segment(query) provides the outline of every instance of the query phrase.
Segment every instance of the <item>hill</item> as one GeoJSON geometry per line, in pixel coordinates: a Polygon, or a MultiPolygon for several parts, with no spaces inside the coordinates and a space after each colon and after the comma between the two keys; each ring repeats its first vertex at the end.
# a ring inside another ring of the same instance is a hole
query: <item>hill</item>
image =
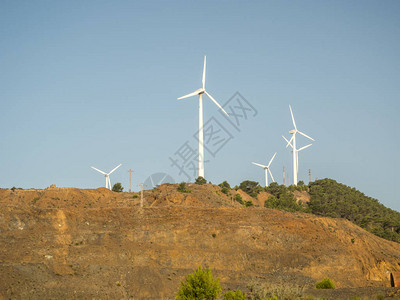
{"type": "MultiPolygon", "coordinates": [[[[225,195],[219,186],[187,184],[187,193],[177,192],[177,185],[166,184],[150,191],[145,191],[145,207],[140,208],[140,198],[137,193],[115,193],[102,188],[94,190],[73,189],[19,190],[0,190],[0,295],[6,298],[28,298],[35,299],[64,298],[172,299],[182,279],[194,269],[201,265],[210,267],[221,280],[223,288],[240,288],[245,290],[251,282],[287,282],[311,288],[319,280],[329,276],[339,288],[389,286],[389,273],[400,270],[400,244],[381,239],[346,220],[329,218],[301,213],[294,213],[264,208],[261,201],[253,198],[254,204],[259,206],[245,207],[235,200],[236,194],[240,194],[244,203],[251,200],[250,196],[241,191],[230,190],[225,195]]],[[[269,194],[263,194],[263,198],[268,198],[269,194]]]]}

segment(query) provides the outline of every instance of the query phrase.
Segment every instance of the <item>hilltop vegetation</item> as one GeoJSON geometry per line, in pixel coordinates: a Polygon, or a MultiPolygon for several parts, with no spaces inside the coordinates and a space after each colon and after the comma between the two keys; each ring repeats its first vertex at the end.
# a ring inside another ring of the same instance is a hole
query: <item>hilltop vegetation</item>
{"type": "Polygon", "coordinates": [[[346,219],[356,224],[370,232],[376,235],[389,240],[400,242],[400,213],[386,207],[375,199],[367,196],[354,188],[339,183],[331,179],[324,179],[310,183],[309,188],[309,192],[311,196],[311,200],[308,204],[308,208],[311,213],[322,216],[337,217],[346,219]]]}
{"type": "Polygon", "coordinates": [[[298,186],[286,186],[275,183],[270,184],[267,188],[262,188],[256,182],[246,181],[242,182],[239,187],[251,196],[255,197],[263,190],[271,194],[265,203],[265,207],[295,212],[296,211],[310,213],[321,216],[346,219],[368,231],[382,238],[400,243],[400,213],[384,206],[375,199],[367,196],[356,189],[337,182],[331,179],[322,179],[311,183],[307,186],[301,181],[298,186]],[[293,193],[295,190],[308,192],[310,196],[310,201],[305,203],[297,201],[293,193]]]}

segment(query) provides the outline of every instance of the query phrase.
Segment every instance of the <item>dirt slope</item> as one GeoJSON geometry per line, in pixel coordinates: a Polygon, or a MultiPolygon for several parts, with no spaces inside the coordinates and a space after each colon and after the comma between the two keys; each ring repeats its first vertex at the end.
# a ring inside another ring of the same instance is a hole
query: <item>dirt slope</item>
{"type": "Polygon", "coordinates": [[[95,190],[65,189],[50,189],[38,191],[0,190],[0,297],[33,299],[66,298],[156,299],[172,299],[183,277],[199,265],[211,267],[220,278],[224,288],[244,288],[249,281],[291,281],[302,285],[313,286],[316,281],[326,277],[333,279],[339,287],[389,286],[389,273],[400,269],[400,245],[379,238],[344,220],[324,218],[303,214],[294,214],[262,208],[242,208],[228,196],[220,193],[219,187],[190,185],[191,193],[186,194],[178,193],[175,185],[163,185],[156,190],[145,192],[145,208],[139,208],[140,198],[134,198],[128,193],[114,193],[102,188],[95,190]]]}

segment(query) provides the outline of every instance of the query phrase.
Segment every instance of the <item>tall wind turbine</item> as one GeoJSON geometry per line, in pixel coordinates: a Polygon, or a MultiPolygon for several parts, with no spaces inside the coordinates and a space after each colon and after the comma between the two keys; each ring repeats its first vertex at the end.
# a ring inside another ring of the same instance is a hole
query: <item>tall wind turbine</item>
{"type": "Polygon", "coordinates": [[[111,190],[112,188],[111,189],[111,184],[109,175],[112,173],[122,165],[123,164],[120,164],[108,173],[105,173],[105,172],[98,169],[94,167],[90,167],[93,169],[99,172],[105,176],[106,181],[106,185],[105,187],[111,190]]]}
{"type": "Polygon", "coordinates": [[[287,143],[286,147],[291,146],[293,150],[293,183],[296,187],[297,185],[298,165],[298,152],[310,146],[311,146],[311,144],[306,146],[299,149],[296,148],[296,134],[298,133],[311,140],[314,141],[314,139],[303,133],[299,131],[298,130],[295,122],[291,105],[289,105],[292,120],[294,127],[295,128],[289,131],[289,133],[293,135],[289,141],[284,137],[283,137],[287,142],[287,143]]]}
{"type": "Polygon", "coordinates": [[[263,168],[265,172],[265,187],[268,187],[268,171],[272,179],[272,182],[276,182],[275,181],[271,172],[269,168],[271,164],[277,153],[275,151],[275,153],[269,162],[267,166],[263,165],[258,163],[252,162],[252,164],[259,166],[263,168]]]}
{"type": "MultiPolygon", "coordinates": [[[[311,146],[313,144],[309,144],[305,146],[295,150],[296,154],[296,173],[298,177],[299,164],[298,166],[298,152],[299,152],[311,146]]],[[[293,149],[293,146],[290,141],[289,141],[283,136],[282,136],[285,140],[292,148],[293,149]]],[[[294,150],[292,150],[293,153],[294,150]]]]}
{"type": "Polygon", "coordinates": [[[222,107],[205,89],[205,85],[206,63],[206,55],[204,58],[204,64],[202,82],[202,87],[191,93],[184,96],[178,98],[178,100],[198,95],[199,97],[199,145],[198,150],[199,148],[198,165],[198,176],[204,177],[204,146],[203,142],[204,138],[203,129],[203,110],[202,97],[204,93],[228,116],[228,114],[222,107]]]}

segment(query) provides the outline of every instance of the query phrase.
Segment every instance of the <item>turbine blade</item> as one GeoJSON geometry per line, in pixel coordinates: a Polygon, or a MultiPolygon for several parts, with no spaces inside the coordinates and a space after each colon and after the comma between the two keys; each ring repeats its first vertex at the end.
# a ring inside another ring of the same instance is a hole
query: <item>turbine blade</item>
{"type": "Polygon", "coordinates": [[[282,136],[285,140],[287,143],[286,148],[290,145],[293,149],[292,141],[294,137],[294,134],[289,141],[283,136],[282,136]]]}
{"type": "Polygon", "coordinates": [[[217,106],[229,117],[228,113],[227,113],[217,101],[206,91],[204,91],[205,93],[217,106]]]}
{"type": "Polygon", "coordinates": [[[305,149],[311,146],[313,144],[308,144],[310,145],[307,145],[297,150],[298,151],[304,150],[305,149]]]}
{"type": "Polygon", "coordinates": [[[275,181],[271,172],[269,168],[268,171],[271,177],[273,182],[275,182],[275,181]]]}
{"type": "Polygon", "coordinates": [[[199,93],[197,89],[196,91],[181,97],[177,98],[178,100],[186,98],[200,94],[199,93]]]}
{"type": "Polygon", "coordinates": [[[275,157],[277,153],[276,151],[275,153],[271,159],[268,165],[268,167],[269,167],[275,157]]]}
{"type": "Polygon", "coordinates": [[[252,164],[259,166],[263,168],[269,168],[266,166],[258,163],[252,162],[252,164]]]}
{"type": "Polygon", "coordinates": [[[205,89],[205,81],[206,65],[206,55],[204,58],[204,62],[203,75],[202,79],[203,89],[205,89]]]}
{"type": "Polygon", "coordinates": [[[297,129],[294,118],[292,110],[291,105],[289,105],[290,110],[293,124],[296,131],[297,131],[297,129]]]}
{"type": "Polygon", "coordinates": [[[108,173],[109,176],[111,173],[112,173],[122,165],[123,164],[119,164],[118,166],[113,169],[113,170],[108,173]]]}
{"type": "Polygon", "coordinates": [[[314,139],[303,133],[299,131],[298,132],[298,133],[309,139],[313,141],[316,141],[314,139]]]}
{"type": "Polygon", "coordinates": [[[93,169],[105,175],[108,175],[106,173],[94,167],[90,167],[93,169]]]}

